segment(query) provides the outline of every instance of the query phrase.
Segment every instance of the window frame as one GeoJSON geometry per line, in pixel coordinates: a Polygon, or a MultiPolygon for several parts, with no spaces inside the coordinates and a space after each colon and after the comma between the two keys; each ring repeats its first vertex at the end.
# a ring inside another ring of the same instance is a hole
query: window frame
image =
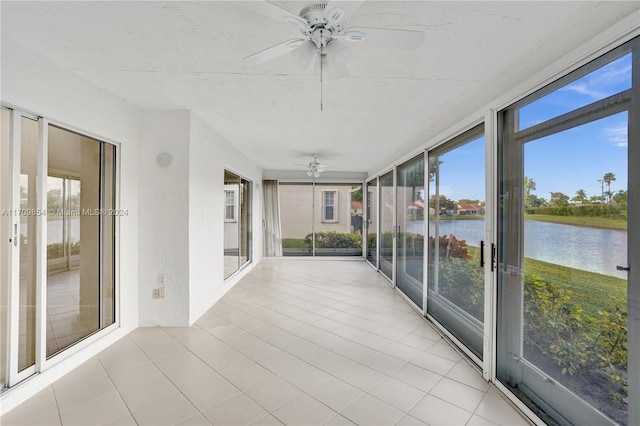
{"type": "Polygon", "coordinates": [[[337,190],[322,190],[322,223],[339,223],[338,209],[339,205],[338,199],[339,199],[338,195],[339,191],[337,190]],[[330,193],[333,194],[333,204],[331,205],[327,204],[327,200],[326,195],[330,193]],[[333,218],[328,220],[327,215],[327,207],[332,207],[332,212],[333,218]]]}
{"type": "Polygon", "coordinates": [[[225,196],[225,200],[224,223],[237,223],[237,191],[230,189],[224,189],[225,196]],[[231,212],[231,216],[229,216],[229,207],[232,208],[231,212]],[[231,200],[229,198],[229,194],[231,194],[231,200]]]}

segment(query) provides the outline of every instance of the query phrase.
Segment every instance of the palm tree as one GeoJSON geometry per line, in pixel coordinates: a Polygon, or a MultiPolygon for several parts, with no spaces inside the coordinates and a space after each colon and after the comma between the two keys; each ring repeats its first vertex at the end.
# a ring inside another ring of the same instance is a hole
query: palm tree
{"type": "Polygon", "coordinates": [[[534,180],[529,178],[526,176],[524,176],[524,183],[525,195],[530,195],[532,191],[536,190],[536,184],[534,180]]]}
{"type": "Polygon", "coordinates": [[[615,174],[611,172],[607,172],[603,177],[603,181],[607,184],[608,188],[609,198],[609,204],[611,201],[611,182],[615,181],[616,179],[615,174]]]}
{"type": "Polygon", "coordinates": [[[576,193],[575,197],[573,197],[572,201],[581,202],[579,203],[584,204],[585,203],[587,199],[587,195],[585,190],[581,189],[579,189],[576,193]]]}

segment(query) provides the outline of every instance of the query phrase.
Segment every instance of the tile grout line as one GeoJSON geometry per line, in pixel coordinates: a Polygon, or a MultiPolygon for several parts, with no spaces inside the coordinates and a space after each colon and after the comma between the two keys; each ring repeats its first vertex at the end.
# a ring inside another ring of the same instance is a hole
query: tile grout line
{"type": "MultiPolygon", "coordinates": [[[[139,424],[133,413],[128,405],[122,396],[120,391],[111,377],[108,370],[107,369],[104,365],[101,359],[97,356],[96,358],[104,370],[109,380],[114,387],[118,395],[118,396],[123,403],[127,410],[130,416],[134,421],[137,426],[139,424]]],[[[117,419],[112,419],[115,420],[117,419]]]]}

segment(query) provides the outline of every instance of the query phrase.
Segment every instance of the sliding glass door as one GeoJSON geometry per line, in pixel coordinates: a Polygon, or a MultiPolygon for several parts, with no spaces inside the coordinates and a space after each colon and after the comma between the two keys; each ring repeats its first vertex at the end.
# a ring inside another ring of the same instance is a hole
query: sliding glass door
{"type": "Polygon", "coordinates": [[[2,323],[0,327],[2,368],[0,376],[3,388],[12,386],[38,371],[46,369],[50,358],[98,331],[108,327],[116,321],[115,264],[115,237],[117,217],[127,215],[126,211],[116,209],[116,149],[114,145],[48,124],[46,120],[19,111],[2,108],[2,144],[0,161],[2,214],[2,245],[0,249],[0,288],[2,323]]]}
{"type": "Polygon", "coordinates": [[[243,178],[231,172],[225,170],[224,175],[224,277],[225,279],[241,268],[244,265],[250,261],[250,243],[251,239],[250,214],[250,182],[243,178]]]}
{"type": "Polygon", "coordinates": [[[378,263],[378,256],[377,252],[378,244],[377,240],[378,234],[378,182],[377,178],[375,178],[365,184],[367,197],[366,206],[366,239],[366,258],[369,263],[376,267],[378,263]]]}
{"type": "Polygon", "coordinates": [[[427,312],[478,358],[482,359],[483,343],[484,299],[484,260],[481,252],[484,245],[485,223],[484,219],[485,193],[485,148],[484,129],[481,125],[429,152],[428,156],[429,172],[429,252],[428,303],[427,312]]]}
{"type": "Polygon", "coordinates": [[[396,241],[396,286],[421,309],[423,305],[424,233],[425,220],[424,215],[425,202],[424,173],[424,153],[397,167],[396,208],[396,219],[398,231],[396,241]]]}
{"type": "Polygon", "coordinates": [[[627,424],[630,402],[637,406],[639,365],[631,363],[633,347],[638,348],[638,331],[627,319],[638,319],[637,306],[627,300],[638,300],[639,283],[630,280],[630,259],[640,259],[637,243],[637,222],[628,219],[638,217],[639,123],[640,44],[637,39],[501,112],[499,206],[498,379],[541,416],[549,415],[561,423],[584,424],[627,424]]]}
{"type": "Polygon", "coordinates": [[[114,321],[114,286],[113,259],[115,255],[113,241],[115,216],[119,213],[114,209],[115,146],[50,125],[48,131],[48,170],[46,183],[47,205],[47,332],[47,358],[110,324],[114,321]]]}
{"type": "Polygon", "coordinates": [[[381,272],[388,278],[393,280],[394,245],[395,237],[394,214],[394,172],[390,171],[379,178],[380,190],[380,205],[379,209],[380,227],[380,231],[378,243],[379,244],[380,262],[379,267],[381,272]]]}

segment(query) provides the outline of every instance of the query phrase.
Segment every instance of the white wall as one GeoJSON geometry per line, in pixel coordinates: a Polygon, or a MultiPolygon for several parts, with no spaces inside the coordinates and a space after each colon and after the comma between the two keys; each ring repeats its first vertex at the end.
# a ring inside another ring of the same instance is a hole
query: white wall
{"type": "Polygon", "coordinates": [[[200,118],[187,111],[145,112],[141,113],[140,202],[140,270],[139,277],[140,325],[189,326],[214,304],[244,273],[237,274],[224,282],[224,170],[227,169],[253,182],[252,213],[252,232],[253,264],[261,259],[262,241],[261,170],[225,140],[200,118]],[[159,274],[164,274],[166,298],[152,299],[153,288],[160,287],[159,274]],[[164,168],[159,166],[155,158],[164,151],[173,157],[172,164],[164,168]]]}
{"type": "Polygon", "coordinates": [[[262,259],[262,170],[225,140],[203,120],[193,113],[191,117],[189,199],[189,260],[191,277],[189,322],[193,323],[227,291],[244,273],[239,273],[224,282],[224,258],[223,254],[224,216],[224,168],[252,182],[252,241],[253,265],[262,259]]]}
{"type": "Polygon", "coordinates": [[[38,114],[61,126],[120,145],[120,207],[129,211],[129,215],[120,219],[120,250],[119,277],[120,328],[79,351],[73,353],[74,349],[67,351],[68,357],[54,366],[2,395],[2,407],[5,412],[75,367],[134,328],[138,326],[138,175],[139,131],[138,127],[139,111],[116,97],[97,88],[81,78],[60,68],[46,58],[21,45],[10,37],[3,35],[0,92],[1,103],[38,114]]]}
{"type": "Polygon", "coordinates": [[[66,350],[65,359],[1,396],[3,412],[8,411],[140,325],[190,325],[252,268],[245,268],[225,281],[223,277],[223,222],[224,205],[223,180],[225,168],[252,181],[252,228],[253,265],[260,261],[262,254],[262,171],[199,118],[186,111],[158,112],[141,112],[118,98],[97,88],[83,79],[65,70],[9,37],[2,36],[1,100],[3,104],[40,115],[63,127],[119,145],[119,207],[130,213],[119,220],[119,299],[120,327],[79,350],[66,350]],[[152,299],[152,289],[158,286],[158,273],[165,273],[166,299],[152,299]],[[165,169],[159,166],[155,158],[161,151],[173,155],[173,163],[165,169]]]}
{"type": "Polygon", "coordinates": [[[142,112],[140,124],[140,189],[139,244],[140,266],[139,277],[140,325],[152,325],[185,326],[189,325],[189,180],[190,111],[173,111],[171,112],[142,112]],[[166,298],[152,298],[153,288],[160,287],[159,274],[164,274],[166,298]],[[170,154],[173,158],[172,164],[162,168],[157,161],[157,156],[162,153],[170,154]]]}

